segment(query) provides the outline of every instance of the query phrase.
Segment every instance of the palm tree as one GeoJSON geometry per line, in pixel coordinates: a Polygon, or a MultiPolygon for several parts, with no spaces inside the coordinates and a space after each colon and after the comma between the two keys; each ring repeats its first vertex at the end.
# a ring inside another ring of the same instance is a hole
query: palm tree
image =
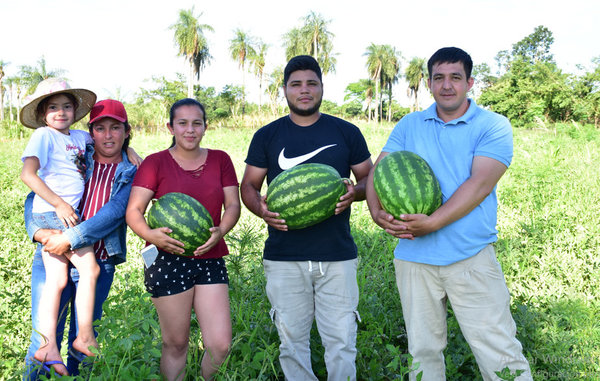
{"type": "Polygon", "coordinates": [[[331,58],[328,58],[332,48],[331,44],[334,34],[327,29],[330,20],[325,20],[321,15],[311,11],[308,15],[304,17],[304,26],[302,29],[302,33],[311,46],[310,54],[318,61],[324,73],[335,72],[335,60],[331,58]]]}
{"type": "Polygon", "coordinates": [[[289,61],[293,56],[305,54],[313,56],[318,61],[323,73],[335,72],[335,66],[337,62],[335,55],[332,53],[333,49],[332,39],[335,35],[327,29],[330,21],[324,19],[321,15],[311,11],[308,15],[303,18],[304,25],[300,28],[293,28],[282,37],[284,41],[283,45],[286,51],[286,59],[289,61]]]}
{"type": "Polygon", "coordinates": [[[174,40],[179,49],[178,54],[185,57],[189,64],[188,89],[188,97],[193,97],[193,74],[195,73],[199,79],[199,73],[210,56],[208,52],[208,46],[204,34],[204,30],[215,31],[210,25],[199,23],[199,19],[202,13],[197,16],[194,15],[194,7],[189,10],[180,10],[178,22],[170,26],[170,29],[174,30],[174,40]]]}
{"type": "Polygon", "coordinates": [[[367,56],[367,64],[366,64],[370,77],[375,82],[375,95],[376,99],[375,120],[379,122],[379,118],[381,106],[381,82],[383,68],[386,60],[385,45],[376,45],[372,42],[363,55],[367,56]]]}
{"type": "Polygon", "coordinates": [[[418,97],[418,92],[422,83],[423,85],[428,75],[427,72],[426,60],[423,58],[413,57],[409,63],[405,71],[405,77],[408,83],[408,93],[409,97],[414,97],[414,102],[411,106],[411,112],[419,110],[418,97]]]}
{"type": "Polygon", "coordinates": [[[268,44],[264,43],[263,41],[259,40],[256,44],[255,54],[254,54],[249,58],[252,64],[254,74],[258,77],[259,81],[259,111],[262,107],[263,84],[264,80],[265,58],[268,48],[268,44]]]}
{"type": "Polygon", "coordinates": [[[277,101],[279,97],[279,93],[283,86],[283,74],[284,68],[278,65],[271,73],[269,77],[269,83],[267,89],[270,99],[271,109],[273,114],[276,114],[277,110],[277,101]]]}
{"type": "Polygon", "coordinates": [[[286,60],[289,61],[293,57],[298,55],[309,54],[309,49],[310,43],[303,40],[303,36],[299,28],[294,28],[282,36],[283,42],[283,46],[285,49],[286,60]]]}
{"type": "Polygon", "coordinates": [[[4,92],[3,79],[5,75],[4,68],[8,63],[4,61],[0,60],[0,121],[4,121],[4,92]]]}
{"type": "MultiPolygon", "coordinates": [[[[13,96],[16,92],[16,110],[17,120],[20,113],[21,99],[23,91],[24,81],[23,77],[19,76],[14,76],[9,78],[10,82],[10,95],[9,100],[10,104],[10,108],[12,111],[12,106],[14,105],[13,96]]],[[[12,112],[11,117],[12,119],[12,112]]]]}
{"type": "Polygon", "coordinates": [[[254,38],[249,35],[245,32],[238,28],[234,32],[235,36],[230,41],[230,45],[229,49],[231,54],[231,58],[238,62],[238,66],[242,71],[242,114],[246,113],[245,112],[245,66],[247,60],[256,55],[254,38]]]}
{"type": "Polygon", "coordinates": [[[393,95],[392,88],[393,84],[397,83],[400,70],[401,53],[393,47],[389,45],[384,45],[384,57],[382,71],[382,88],[386,88],[389,97],[387,119],[391,122],[392,106],[392,99],[393,95]]]}
{"type": "Polygon", "coordinates": [[[17,77],[6,77],[3,82],[6,89],[8,93],[8,110],[10,122],[14,120],[12,109],[13,111],[13,89],[15,85],[15,78],[17,77]]]}
{"type": "Polygon", "coordinates": [[[62,76],[66,71],[61,69],[47,70],[45,58],[42,56],[38,61],[36,67],[26,65],[20,66],[20,76],[23,80],[23,84],[27,87],[27,89],[24,95],[28,95],[34,92],[36,88],[39,83],[46,79],[51,78],[62,76]]]}
{"type": "Polygon", "coordinates": [[[202,49],[193,57],[194,65],[194,71],[196,75],[196,83],[200,83],[200,73],[205,67],[213,58],[209,51],[207,44],[205,43],[202,49]]]}

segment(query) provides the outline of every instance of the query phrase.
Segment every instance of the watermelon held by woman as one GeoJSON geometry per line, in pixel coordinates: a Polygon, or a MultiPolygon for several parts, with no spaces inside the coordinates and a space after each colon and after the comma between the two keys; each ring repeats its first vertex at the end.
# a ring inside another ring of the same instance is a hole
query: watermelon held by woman
{"type": "Polygon", "coordinates": [[[319,223],[334,215],[336,205],[339,201],[341,196],[347,192],[346,185],[335,168],[328,165],[316,163],[307,163],[298,165],[282,172],[271,181],[268,188],[266,202],[270,211],[279,213],[281,218],[285,220],[289,229],[302,229],[319,223]]]}
{"type": "Polygon", "coordinates": [[[439,183],[433,171],[426,161],[415,153],[407,151],[396,151],[385,156],[376,166],[373,179],[375,191],[384,210],[399,220],[401,214],[423,214],[430,215],[442,205],[442,195],[439,183]]]}
{"type": "Polygon", "coordinates": [[[209,230],[214,225],[212,218],[207,210],[200,202],[188,195],[176,192],[166,194],[154,201],[147,214],[147,222],[149,227],[153,229],[163,227],[169,227],[172,231],[169,236],[185,244],[184,248],[185,252],[181,255],[188,256],[194,256],[193,252],[210,238],[211,234],[209,230]]]}

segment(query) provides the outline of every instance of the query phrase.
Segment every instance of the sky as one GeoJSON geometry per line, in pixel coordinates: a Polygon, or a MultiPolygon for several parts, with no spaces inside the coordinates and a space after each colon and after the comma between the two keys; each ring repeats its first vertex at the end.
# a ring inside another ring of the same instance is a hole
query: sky
{"type": "MultiPolygon", "coordinates": [[[[547,27],[553,34],[555,40],[551,50],[559,67],[568,73],[577,73],[578,64],[590,69],[592,58],[600,56],[600,24],[596,21],[600,13],[600,2],[589,0],[458,0],[454,1],[352,0],[306,0],[298,3],[273,0],[235,1],[225,0],[208,1],[174,0],[30,0],[26,1],[0,0],[0,60],[9,63],[5,67],[6,76],[16,75],[21,65],[35,65],[43,55],[49,70],[63,69],[72,87],[87,88],[97,93],[99,100],[109,97],[131,102],[142,87],[152,88],[152,76],[176,80],[176,73],[188,74],[187,62],[178,55],[170,26],[177,22],[179,10],[194,8],[195,15],[201,13],[200,22],[212,26],[215,32],[205,32],[213,60],[201,73],[200,84],[205,87],[213,86],[218,93],[227,84],[242,86],[242,73],[237,64],[230,56],[229,45],[237,28],[267,43],[266,73],[285,63],[285,53],[282,47],[282,36],[291,29],[302,25],[302,19],[312,11],[328,20],[337,60],[336,72],[323,77],[324,98],[342,104],[346,85],[368,77],[365,52],[370,43],[391,45],[403,54],[402,73],[412,57],[429,58],[439,47],[456,46],[468,51],[475,64],[486,63],[495,71],[494,58],[499,51],[511,49],[512,45],[531,33],[540,25],[547,27]]],[[[246,74],[246,87],[249,99],[258,103],[258,81],[250,74],[246,74]]],[[[405,82],[398,82],[394,92],[402,105],[408,106],[405,82]]]]}

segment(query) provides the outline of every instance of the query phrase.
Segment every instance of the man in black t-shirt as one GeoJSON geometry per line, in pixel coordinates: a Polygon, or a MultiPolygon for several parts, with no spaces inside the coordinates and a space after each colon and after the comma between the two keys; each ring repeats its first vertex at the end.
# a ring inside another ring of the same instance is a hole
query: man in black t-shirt
{"type": "Polygon", "coordinates": [[[278,330],[280,341],[280,363],[287,380],[317,380],[312,370],[309,343],[312,324],[315,319],[325,350],[325,359],[329,380],[356,380],[355,368],[358,292],[356,276],[357,260],[357,249],[350,232],[349,220],[351,202],[365,199],[365,181],[373,164],[365,140],[358,127],[336,117],[319,113],[323,90],[321,71],[317,62],[311,56],[298,56],[291,59],[284,70],[284,92],[290,110],[290,114],[263,127],[256,132],[249,147],[241,190],[242,200],[250,211],[266,221],[269,233],[264,250],[264,265],[267,282],[266,291],[272,306],[270,314],[278,330]],[[265,178],[269,184],[280,172],[302,163],[322,163],[334,167],[342,177],[349,177],[353,172],[357,185],[347,182],[347,191],[336,206],[335,215],[318,224],[300,230],[290,230],[277,213],[270,212],[260,191],[265,178]]]}

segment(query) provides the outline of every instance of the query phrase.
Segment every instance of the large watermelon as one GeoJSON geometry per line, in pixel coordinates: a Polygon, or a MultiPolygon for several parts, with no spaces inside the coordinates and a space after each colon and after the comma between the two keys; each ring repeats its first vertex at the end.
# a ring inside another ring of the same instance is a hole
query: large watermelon
{"type": "Polygon", "coordinates": [[[307,163],[298,165],[282,172],[271,181],[268,188],[266,202],[270,211],[279,213],[281,218],[285,220],[289,229],[301,229],[318,223],[328,218],[334,214],[336,205],[342,195],[346,193],[346,186],[336,169],[328,165],[316,163],[307,163]]]}
{"type": "Polygon", "coordinates": [[[172,192],[164,195],[153,203],[147,215],[147,222],[150,228],[168,227],[172,230],[171,237],[184,243],[185,256],[194,256],[193,252],[202,245],[209,239],[211,234],[209,228],[213,226],[213,221],[209,213],[206,209],[200,202],[188,195],[182,193],[172,192]]]}
{"type": "Polygon", "coordinates": [[[439,208],[442,202],[442,196],[439,183],[433,171],[426,161],[417,154],[407,151],[396,151],[385,156],[377,165],[374,172],[374,188],[383,208],[397,219],[402,214],[424,214],[429,215],[439,208]]]}

